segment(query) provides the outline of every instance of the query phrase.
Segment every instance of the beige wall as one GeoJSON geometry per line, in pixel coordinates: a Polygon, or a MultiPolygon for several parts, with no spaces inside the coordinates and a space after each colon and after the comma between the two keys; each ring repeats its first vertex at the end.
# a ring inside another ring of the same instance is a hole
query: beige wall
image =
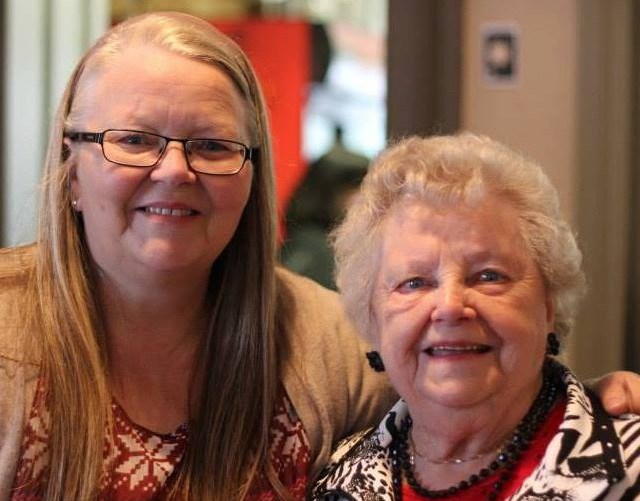
{"type": "Polygon", "coordinates": [[[486,134],[524,152],[544,166],[560,193],[563,208],[567,217],[574,221],[575,152],[576,58],[576,0],[468,0],[465,5],[463,21],[463,51],[462,128],[486,134]],[[481,71],[481,31],[485,24],[495,22],[515,23],[520,33],[520,72],[515,84],[509,87],[488,85],[481,71]]]}
{"type": "Polygon", "coordinates": [[[463,79],[461,128],[487,134],[524,152],[544,166],[558,190],[564,212],[577,232],[589,285],[589,293],[579,314],[569,350],[570,364],[583,376],[592,376],[622,367],[624,355],[630,193],[631,109],[630,72],[632,53],[631,0],[466,0],[464,7],[463,79]],[[510,87],[491,87],[482,76],[480,34],[485,23],[506,22],[517,24],[520,35],[520,72],[518,80],[510,87]]]}

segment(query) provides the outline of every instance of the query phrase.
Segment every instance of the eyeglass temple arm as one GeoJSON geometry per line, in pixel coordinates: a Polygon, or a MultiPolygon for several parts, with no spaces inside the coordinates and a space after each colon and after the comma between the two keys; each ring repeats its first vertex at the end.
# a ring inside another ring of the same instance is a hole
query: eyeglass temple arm
{"type": "Polygon", "coordinates": [[[248,160],[257,161],[259,157],[259,148],[247,148],[247,153],[246,160],[248,160]]]}
{"type": "Polygon", "coordinates": [[[103,133],[78,132],[65,132],[63,136],[73,141],[81,142],[85,142],[102,143],[103,133]]]}

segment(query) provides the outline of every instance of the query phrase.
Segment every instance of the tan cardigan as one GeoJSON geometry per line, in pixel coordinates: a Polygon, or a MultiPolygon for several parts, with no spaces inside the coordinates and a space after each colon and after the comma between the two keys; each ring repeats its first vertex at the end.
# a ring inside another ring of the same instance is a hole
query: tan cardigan
{"type": "MultiPolygon", "coordinates": [[[[311,281],[284,270],[278,270],[278,292],[283,314],[280,320],[287,338],[281,341],[282,381],[302,421],[310,442],[313,465],[312,475],[327,461],[336,441],[358,430],[372,425],[378,421],[397,398],[390,389],[384,377],[376,374],[367,366],[364,355],[366,347],[354,333],[342,310],[336,294],[323,288],[311,281]]],[[[9,500],[20,449],[24,423],[31,407],[38,374],[37,356],[25,354],[22,345],[25,336],[30,335],[20,327],[21,314],[20,300],[25,294],[24,270],[30,268],[33,260],[33,247],[0,251],[0,501],[9,500]]]]}

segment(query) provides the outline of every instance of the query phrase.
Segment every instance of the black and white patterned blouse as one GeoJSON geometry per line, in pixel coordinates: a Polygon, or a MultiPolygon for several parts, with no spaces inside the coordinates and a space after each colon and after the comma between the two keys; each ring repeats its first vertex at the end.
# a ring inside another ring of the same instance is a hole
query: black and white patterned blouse
{"type": "MultiPolygon", "coordinates": [[[[566,367],[561,367],[562,379],[566,386],[567,405],[562,423],[549,444],[541,462],[509,499],[513,501],[596,501],[627,501],[640,499],[640,416],[628,414],[614,419],[607,415],[596,396],[584,387],[566,367]]],[[[392,472],[390,462],[390,445],[401,422],[408,412],[405,402],[401,400],[390,411],[379,426],[354,435],[342,441],[332,455],[330,462],[321,473],[314,485],[311,498],[315,500],[394,501],[392,472]]]]}

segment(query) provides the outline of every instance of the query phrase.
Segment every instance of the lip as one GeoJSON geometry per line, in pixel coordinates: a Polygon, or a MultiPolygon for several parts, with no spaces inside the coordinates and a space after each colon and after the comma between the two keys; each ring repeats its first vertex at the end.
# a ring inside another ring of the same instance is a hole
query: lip
{"type": "Polygon", "coordinates": [[[138,206],[135,210],[150,216],[171,217],[176,217],[181,218],[199,215],[200,212],[188,204],[177,202],[155,201],[156,202],[151,202],[138,206]]]}

